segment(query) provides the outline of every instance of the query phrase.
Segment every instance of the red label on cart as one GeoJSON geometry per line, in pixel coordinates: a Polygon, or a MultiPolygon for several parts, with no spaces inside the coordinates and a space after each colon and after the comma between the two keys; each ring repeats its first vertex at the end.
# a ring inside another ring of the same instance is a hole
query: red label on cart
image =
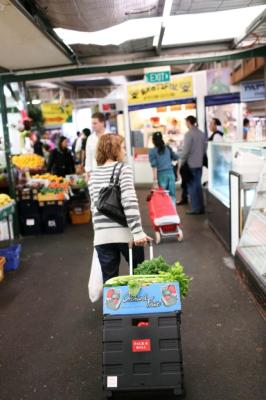
{"type": "Polygon", "coordinates": [[[139,339],[137,340],[132,340],[132,352],[150,352],[151,350],[151,343],[150,339],[139,339]]]}

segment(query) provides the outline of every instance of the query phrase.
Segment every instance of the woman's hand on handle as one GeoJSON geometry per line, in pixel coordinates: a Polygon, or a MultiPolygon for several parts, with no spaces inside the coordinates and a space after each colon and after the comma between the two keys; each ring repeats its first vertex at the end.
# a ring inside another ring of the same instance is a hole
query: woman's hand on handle
{"type": "Polygon", "coordinates": [[[153,239],[150,237],[146,235],[143,239],[137,240],[134,241],[135,246],[143,246],[145,247],[150,241],[151,243],[153,239]]]}

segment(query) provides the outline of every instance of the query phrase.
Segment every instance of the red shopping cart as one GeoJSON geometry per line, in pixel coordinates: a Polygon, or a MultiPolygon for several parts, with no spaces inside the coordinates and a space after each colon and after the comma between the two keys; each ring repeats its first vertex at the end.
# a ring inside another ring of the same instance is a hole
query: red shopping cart
{"type": "Polygon", "coordinates": [[[176,208],[174,204],[167,191],[163,189],[159,189],[157,190],[152,190],[150,196],[148,196],[148,205],[149,213],[152,225],[155,232],[155,241],[158,245],[163,237],[170,237],[175,236],[179,242],[183,240],[183,233],[180,227],[180,218],[177,213],[176,208]]]}

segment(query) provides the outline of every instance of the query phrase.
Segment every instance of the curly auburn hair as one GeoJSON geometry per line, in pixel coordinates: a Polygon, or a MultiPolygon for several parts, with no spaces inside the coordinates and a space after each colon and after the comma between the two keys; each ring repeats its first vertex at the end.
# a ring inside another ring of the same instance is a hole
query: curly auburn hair
{"type": "Polygon", "coordinates": [[[117,134],[104,134],[104,135],[100,137],[97,148],[96,155],[96,159],[97,165],[104,165],[107,160],[119,161],[118,160],[121,151],[121,147],[124,141],[123,137],[117,134]]]}

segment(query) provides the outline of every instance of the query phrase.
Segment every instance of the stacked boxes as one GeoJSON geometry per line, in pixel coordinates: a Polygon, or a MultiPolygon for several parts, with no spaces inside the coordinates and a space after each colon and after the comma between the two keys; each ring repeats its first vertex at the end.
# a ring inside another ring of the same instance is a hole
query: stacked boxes
{"type": "Polygon", "coordinates": [[[103,387],[109,397],[118,393],[135,392],[137,395],[144,392],[159,392],[175,395],[184,395],[183,368],[180,327],[181,321],[181,308],[178,282],[172,283],[157,283],[141,288],[139,294],[134,297],[129,295],[127,286],[104,288],[103,351],[103,387]]]}

